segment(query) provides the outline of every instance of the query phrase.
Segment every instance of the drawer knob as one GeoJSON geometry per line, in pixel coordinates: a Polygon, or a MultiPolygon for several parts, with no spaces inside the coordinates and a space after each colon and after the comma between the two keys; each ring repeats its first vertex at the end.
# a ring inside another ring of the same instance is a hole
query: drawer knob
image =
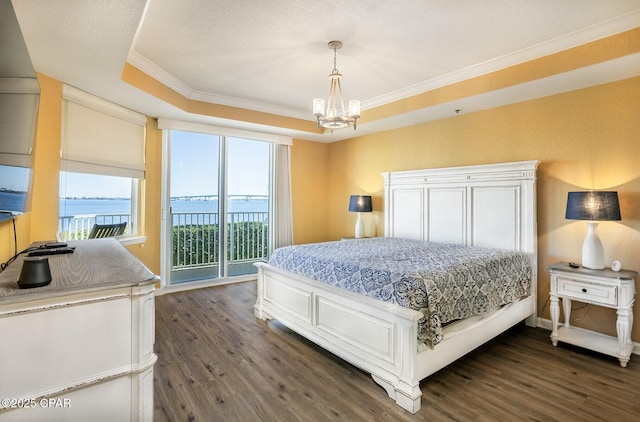
{"type": "Polygon", "coordinates": [[[586,288],[582,288],[582,292],[585,293],[587,292],[587,289],[586,288]]]}

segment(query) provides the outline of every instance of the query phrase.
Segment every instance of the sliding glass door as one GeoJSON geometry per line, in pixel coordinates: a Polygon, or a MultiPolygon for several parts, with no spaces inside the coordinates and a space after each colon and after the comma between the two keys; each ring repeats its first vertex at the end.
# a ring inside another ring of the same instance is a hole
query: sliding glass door
{"type": "Polygon", "coordinates": [[[266,258],[268,245],[270,158],[270,144],[265,142],[207,134],[171,130],[167,132],[165,153],[169,163],[166,177],[169,203],[165,223],[165,239],[169,272],[169,284],[175,284],[255,273],[253,263],[266,258]]]}
{"type": "Polygon", "coordinates": [[[227,235],[227,276],[242,275],[256,272],[256,267],[252,264],[259,260],[266,259],[268,251],[268,242],[270,161],[269,157],[270,149],[270,143],[237,138],[226,138],[227,161],[226,172],[226,227],[230,229],[227,235]]]}

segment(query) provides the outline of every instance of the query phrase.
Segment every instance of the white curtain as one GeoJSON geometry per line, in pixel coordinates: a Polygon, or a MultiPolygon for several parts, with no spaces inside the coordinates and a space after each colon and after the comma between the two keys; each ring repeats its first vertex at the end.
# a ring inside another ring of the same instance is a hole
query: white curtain
{"type": "Polygon", "coordinates": [[[273,144],[272,162],[272,174],[273,179],[271,184],[272,192],[270,215],[270,251],[279,247],[291,245],[293,241],[292,205],[291,196],[290,157],[291,145],[273,144]]]}

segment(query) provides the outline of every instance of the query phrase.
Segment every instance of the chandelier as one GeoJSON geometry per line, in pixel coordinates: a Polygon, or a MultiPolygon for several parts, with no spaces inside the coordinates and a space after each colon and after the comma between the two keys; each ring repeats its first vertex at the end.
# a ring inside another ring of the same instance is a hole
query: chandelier
{"type": "Polygon", "coordinates": [[[360,116],[360,100],[354,100],[349,101],[348,115],[345,111],[343,96],[341,86],[341,75],[336,66],[336,51],[342,47],[342,41],[330,41],[327,46],[334,51],[334,64],[332,72],[329,76],[330,82],[330,87],[327,105],[325,113],[325,101],[321,98],[317,98],[313,100],[313,113],[317,120],[318,128],[322,127],[331,129],[332,134],[334,129],[338,129],[348,127],[352,122],[355,131],[357,123],[357,120],[360,116]]]}

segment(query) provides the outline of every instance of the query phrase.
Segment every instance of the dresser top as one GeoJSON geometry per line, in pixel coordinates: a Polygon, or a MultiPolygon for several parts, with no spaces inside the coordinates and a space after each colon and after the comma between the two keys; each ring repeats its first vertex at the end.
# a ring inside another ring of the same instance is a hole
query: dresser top
{"type": "Polygon", "coordinates": [[[566,261],[549,266],[550,271],[560,271],[582,275],[587,275],[611,278],[614,279],[627,280],[634,279],[637,273],[636,271],[628,270],[613,271],[611,268],[607,268],[600,270],[586,268],[581,266],[577,268],[572,268],[566,261]]]}
{"type": "Polygon", "coordinates": [[[77,249],[71,254],[51,255],[47,256],[52,277],[51,283],[43,287],[24,289],[19,288],[17,284],[25,254],[21,255],[0,274],[0,304],[17,302],[61,296],[69,294],[123,287],[131,287],[154,283],[158,278],[149,270],[128,250],[116,240],[112,238],[106,239],[95,239],[66,242],[77,249]]]}

